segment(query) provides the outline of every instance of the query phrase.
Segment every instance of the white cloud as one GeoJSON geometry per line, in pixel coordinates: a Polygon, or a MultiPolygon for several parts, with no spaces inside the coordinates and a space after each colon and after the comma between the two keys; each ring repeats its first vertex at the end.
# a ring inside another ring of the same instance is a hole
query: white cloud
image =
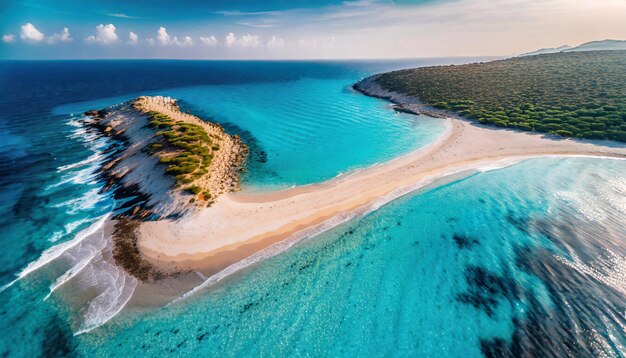
{"type": "MultiPolygon", "coordinates": [[[[55,44],[59,42],[69,42],[73,40],[67,27],[64,27],[60,33],[55,33],[47,37],[34,26],[30,23],[27,23],[21,26],[20,38],[25,41],[30,42],[41,42],[45,40],[48,44],[55,44]]],[[[11,42],[15,41],[15,35],[10,34],[3,36],[3,42],[11,42]]]]}
{"type": "Polygon", "coordinates": [[[248,12],[244,12],[237,10],[232,10],[230,11],[218,11],[214,12],[216,14],[220,14],[226,16],[245,16],[264,15],[277,15],[281,14],[281,11],[268,11],[248,12]]]}
{"type": "Polygon", "coordinates": [[[232,47],[237,42],[236,37],[233,33],[229,33],[226,37],[225,39],[225,43],[227,47],[232,47]]]}
{"type": "Polygon", "coordinates": [[[158,31],[157,32],[157,39],[160,43],[164,45],[168,45],[171,41],[170,36],[168,35],[165,27],[160,27],[158,31]]]}
{"type": "Polygon", "coordinates": [[[258,28],[271,28],[276,26],[277,22],[277,20],[273,19],[262,19],[258,21],[240,21],[235,24],[246,26],[258,28]]]}
{"type": "Polygon", "coordinates": [[[238,40],[238,44],[243,47],[259,47],[261,44],[258,36],[248,34],[243,36],[238,40]]]}
{"type": "Polygon", "coordinates": [[[157,32],[157,39],[163,46],[174,45],[184,47],[193,45],[193,41],[191,37],[187,36],[182,37],[182,39],[178,39],[175,35],[173,38],[167,33],[166,27],[160,27],[157,32]]]}
{"type": "Polygon", "coordinates": [[[6,34],[2,36],[2,41],[6,43],[10,43],[15,42],[15,35],[11,34],[6,34]]]}
{"type": "Polygon", "coordinates": [[[87,36],[86,41],[90,43],[94,43],[111,44],[117,42],[118,36],[116,32],[116,28],[113,24],[109,24],[105,25],[101,24],[96,27],[96,35],[87,36]]]}
{"type": "Polygon", "coordinates": [[[268,39],[267,46],[269,48],[283,48],[284,46],[284,40],[281,38],[277,38],[276,36],[272,36],[272,37],[269,41],[268,39]]]}
{"type": "Polygon", "coordinates": [[[149,45],[154,45],[155,41],[153,38],[147,38],[146,41],[149,45]]]}
{"type": "Polygon", "coordinates": [[[216,40],[215,36],[210,36],[208,37],[201,37],[199,38],[201,42],[205,45],[210,46],[216,46],[218,43],[217,38],[216,40]]]}
{"type": "Polygon", "coordinates": [[[239,38],[236,37],[233,33],[229,33],[225,39],[225,43],[227,47],[232,47],[236,46],[245,47],[260,47],[261,43],[257,35],[246,34],[239,38]]]}
{"type": "MultiPolygon", "coordinates": [[[[322,15],[318,10],[304,12],[297,19],[300,25],[294,35],[302,39],[299,51],[291,48],[293,57],[371,58],[396,57],[435,57],[485,55],[503,55],[530,51],[538,48],[574,44],[603,38],[626,38],[626,1],[622,0],[506,0],[495,1],[475,0],[460,0],[456,1],[427,2],[418,6],[396,6],[391,2],[377,2],[367,6],[347,6],[355,2],[345,3],[339,8],[331,6],[322,9],[322,15]],[[336,42],[327,42],[327,49],[320,51],[324,44],[323,38],[328,38],[336,35],[336,42]]],[[[287,11],[281,22],[289,21],[289,25],[294,24],[295,12],[287,11]]]]}
{"type": "Polygon", "coordinates": [[[64,27],[62,32],[60,33],[55,33],[47,38],[47,42],[50,44],[54,44],[58,42],[69,42],[73,40],[71,37],[68,27],[64,27]]]}
{"type": "Polygon", "coordinates": [[[182,46],[191,46],[193,45],[193,41],[191,37],[189,36],[184,36],[180,41],[176,38],[178,37],[174,37],[173,42],[175,45],[182,46]]]}
{"type": "Polygon", "coordinates": [[[113,17],[128,19],[137,19],[140,17],[134,16],[130,16],[124,13],[107,13],[106,15],[113,17]]]}
{"type": "Polygon", "coordinates": [[[39,42],[43,40],[44,40],[45,37],[43,33],[38,30],[35,26],[30,23],[27,23],[22,26],[21,27],[21,31],[20,36],[23,40],[35,42],[39,42]]]}
{"type": "Polygon", "coordinates": [[[134,32],[130,31],[129,34],[129,39],[128,44],[135,45],[138,43],[138,37],[134,32]]]}

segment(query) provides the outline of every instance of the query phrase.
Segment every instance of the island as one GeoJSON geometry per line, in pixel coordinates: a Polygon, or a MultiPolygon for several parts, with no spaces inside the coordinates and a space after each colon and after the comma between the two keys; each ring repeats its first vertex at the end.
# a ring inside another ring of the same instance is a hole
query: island
{"type": "Polygon", "coordinates": [[[86,113],[90,119],[85,121],[85,125],[96,128],[100,133],[124,144],[121,149],[112,153],[110,160],[103,165],[101,176],[108,182],[104,189],[116,188],[118,198],[129,203],[121,206],[120,211],[115,217],[113,240],[114,244],[113,255],[114,261],[132,275],[143,281],[159,279],[172,273],[160,270],[143,258],[137,246],[136,230],[142,221],[157,220],[164,218],[174,219],[211,205],[220,194],[238,190],[239,174],[243,170],[248,148],[237,135],[231,136],[218,124],[201,120],[195,116],[181,112],[175,100],[160,96],[150,97],[144,96],[104,110],[94,110],[86,113]]]}

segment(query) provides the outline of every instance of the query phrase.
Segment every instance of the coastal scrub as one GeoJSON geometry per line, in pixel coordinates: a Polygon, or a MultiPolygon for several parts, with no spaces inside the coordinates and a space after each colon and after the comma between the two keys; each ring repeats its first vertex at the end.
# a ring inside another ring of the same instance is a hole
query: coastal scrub
{"type": "Polygon", "coordinates": [[[521,57],[483,63],[460,65],[426,67],[390,72],[376,76],[375,80],[383,89],[417,98],[425,104],[443,110],[451,111],[482,124],[522,130],[547,133],[561,136],[594,139],[607,139],[626,142],[626,51],[597,51],[561,53],[521,57]]]}
{"type": "Polygon", "coordinates": [[[143,150],[150,155],[158,157],[160,163],[166,165],[165,174],[170,175],[175,181],[175,187],[185,193],[193,196],[190,202],[208,202],[224,192],[236,190],[238,173],[241,169],[248,149],[241,141],[238,136],[229,136],[218,124],[205,122],[194,116],[181,112],[173,99],[168,101],[158,97],[141,97],[134,101],[135,108],[147,115],[147,127],[153,130],[154,134],[143,150]]]}

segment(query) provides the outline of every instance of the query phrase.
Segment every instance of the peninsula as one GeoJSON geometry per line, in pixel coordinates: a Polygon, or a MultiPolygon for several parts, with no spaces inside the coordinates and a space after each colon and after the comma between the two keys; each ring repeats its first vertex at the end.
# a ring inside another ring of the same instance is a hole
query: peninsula
{"type": "MultiPolygon", "coordinates": [[[[386,75],[376,75],[359,81],[353,88],[367,95],[391,100],[398,110],[435,116],[446,122],[447,130],[437,140],[423,148],[388,162],[352,172],[322,183],[266,193],[249,193],[235,192],[246,151],[245,146],[238,138],[229,136],[218,126],[181,112],[173,99],[158,97],[142,97],[126,106],[92,114],[95,124],[105,133],[111,133],[128,141],[127,149],[104,169],[125,186],[134,185],[147,197],[140,209],[132,208],[113,220],[114,258],[126,271],[144,283],[143,287],[153,287],[162,278],[191,274],[195,277],[192,287],[198,285],[196,274],[200,275],[206,284],[217,281],[231,273],[285,249],[301,239],[311,237],[350,219],[367,213],[402,195],[445,179],[508,165],[531,158],[555,156],[587,156],[626,159],[626,145],[618,142],[564,138],[558,132],[545,134],[521,131],[514,126],[499,126],[461,117],[458,112],[430,106],[411,94],[391,91],[386,75]],[[129,116],[143,120],[128,120],[129,116]]],[[[614,114],[609,112],[609,123],[614,114]]]]}
{"type": "MultiPolygon", "coordinates": [[[[366,213],[406,193],[428,185],[447,176],[506,165],[530,158],[550,156],[595,156],[626,159],[626,146],[613,143],[607,145],[577,140],[558,138],[509,130],[495,130],[460,119],[447,118],[448,130],[435,142],[424,148],[389,162],[353,172],[323,183],[263,194],[228,193],[218,198],[213,206],[178,219],[145,222],[137,230],[139,250],[147,260],[166,270],[198,270],[207,275],[213,275],[245,259],[251,262],[273,253],[304,237],[309,237],[356,216],[366,213]],[[282,246],[263,250],[283,241],[282,246]]],[[[401,101],[408,98],[384,90],[374,83],[365,81],[358,86],[361,91],[374,95],[401,101]]]]}
{"type": "Polygon", "coordinates": [[[626,51],[609,51],[569,52],[514,58],[474,64],[424,67],[390,72],[377,75],[368,79],[379,85],[382,89],[411,97],[405,104],[411,107],[409,111],[422,110],[426,108],[442,110],[445,114],[455,114],[478,123],[499,127],[552,134],[564,137],[621,141],[626,142],[626,51]]]}

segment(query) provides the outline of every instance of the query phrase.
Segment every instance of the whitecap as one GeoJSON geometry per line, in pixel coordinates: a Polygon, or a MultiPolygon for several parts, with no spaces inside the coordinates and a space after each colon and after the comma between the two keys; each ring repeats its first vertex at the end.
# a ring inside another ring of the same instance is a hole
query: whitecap
{"type": "Polygon", "coordinates": [[[83,310],[83,321],[79,328],[74,335],[79,335],[90,331],[104,324],[117,315],[125,306],[132,296],[137,285],[137,280],[116,267],[115,265],[101,258],[95,260],[83,270],[82,275],[91,278],[82,282],[98,287],[99,294],[88,302],[87,308],[83,310]]]}
{"type": "MultiPolygon", "coordinates": [[[[53,205],[53,207],[69,207],[66,214],[72,215],[77,213],[81,211],[85,211],[91,209],[97,205],[104,197],[104,195],[99,194],[100,188],[93,188],[82,195],[81,197],[73,199],[68,200],[62,203],[53,205]]],[[[81,224],[80,222],[74,222],[69,224],[69,230],[66,224],[66,231],[71,231],[73,225],[77,226],[81,224]]]]}
{"type": "Polygon", "coordinates": [[[68,170],[82,167],[100,160],[103,156],[101,152],[96,152],[87,158],[87,159],[74,163],[58,167],[57,170],[60,172],[68,170]]]}
{"type": "Polygon", "coordinates": [[[99,231],[103,230],[103,226],[109,215],[108,214],[101,217],[95,222],[87,228],[78,233],[72,240],[55,245],[44,251],[38,259],[30,263],[18,274],[16,279],[5,285],[0,288],[0,292],[2,292],[20,280],[50,263],[60,257],[63,253],[77,245],[82,241],[99,231]]]}

